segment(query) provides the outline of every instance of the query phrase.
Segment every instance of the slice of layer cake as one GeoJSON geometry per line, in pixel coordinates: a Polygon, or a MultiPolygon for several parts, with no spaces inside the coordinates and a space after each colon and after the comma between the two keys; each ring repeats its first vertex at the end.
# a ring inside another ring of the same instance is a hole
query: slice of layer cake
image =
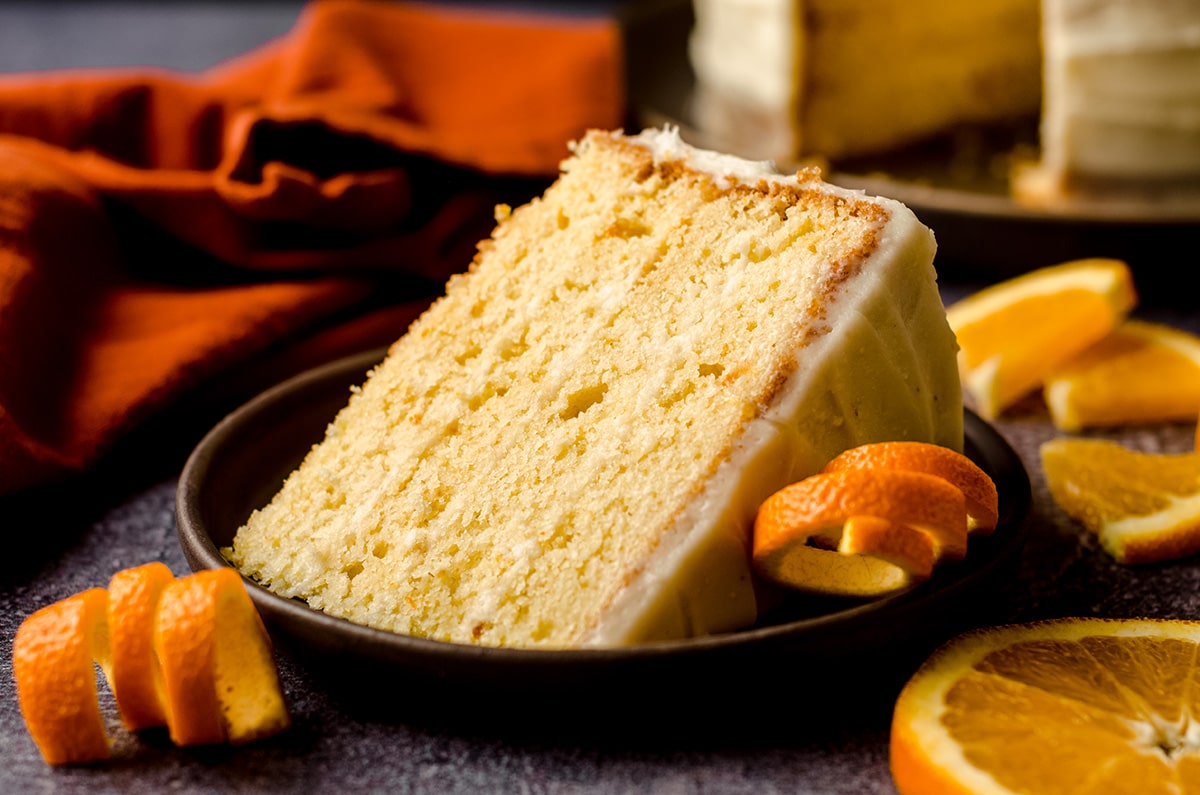
{"type": "Polygon", "coordinates": [[[756,596],[747,556],[748,533],[756,507],[771,491],[809,474],[850,445],[888,439],[926,440],[961,449],[962,410],[955,344],[935,282],[933,236],[904,205],[826,186],[814,171],[784,178],[764,165],[690,148],[671,129],[632,136],[594,131],[577,144],[558,181],[540,198],[512,212],[500,207],[498,226],[466,274],[452,279],[444,295],[397,341],[272,502],[250,517],[226,554],[245,574],[285,597],[301,597],[316,609],[385,630],[458,643],[548,648],[617,645],[733,630],[756,621],[756,596]]]}
{"type": "Polygon", "coordinates": [[[1045,81],[1041,131],[1041,159],[1036,168],[1020,171],[1014,184],[1016,197],[1027,203],[1055,205],[1076,198],[1200,198],[1200,4],[1194,0],[1047,0],[1043,3],[1045,52],[1045,81]]]}
{"type": "Polygon", "coordinates": [[[887,151],[944,132],[962,124],[1034,118],[1038,111],[1041,84],[1039,0],[694,0],[695,24],[690,43],[690,60],[696,79],[694,116],[697,126],[713,140],[743,155],[793,163],[812,155],[835,159],[887,151]]]}

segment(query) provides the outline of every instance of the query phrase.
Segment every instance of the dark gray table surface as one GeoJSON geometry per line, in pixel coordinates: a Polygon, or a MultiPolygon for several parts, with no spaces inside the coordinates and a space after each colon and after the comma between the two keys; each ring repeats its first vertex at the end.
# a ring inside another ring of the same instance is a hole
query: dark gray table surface
{"type": "MultiPolygon", "coordinates": [[[[617,722],[594,732],[512,736],[502,729],[415,718],[400,708],[365,710],[328,692],[300,659],[281,649],[279,662],[294,725],[280,736],[242,748],[177,749],[159,732],[134,739],[117,728],[112,697],[102,690],[102,703],[119,743],[118,761],[79,768],[53,769],[44,765],[23,726],[11,677],[11,642],[19,622],[33,610],[91,586],[104,585],[115,570],[159,559],[179,575],[188,571],[176,534],[174,513],[176,479],[187,453],[224,409],[214,404],[208,412],[164,417],[130,439],[79,481],[40,489],[0,501],[0,524],[10,545],[0,570],[0,792],[446,792],[580,793],[593,792],[742,793],[888,793],[887,744],[891,692],[857,708],[851,718],[837,723],[806,711],[806,690],[820,683],[795,681],[748,705],[740,726],[721,718],[696,723],[687,733],[634,738],[617,722]],[[771,732],[749,731],[750,724],[772,726],[771,732]]],[[[162,4],[128,2],[63,4],[0,3],[0,72],[52,67],[151,63],[195,70],[287,30],[299,5],[287,2],[162,4]]],[[[1002,621],[1071,615],[1198,617],[1200,566],[1195,559],[1134,569],[1116,565],[1081,528],[1062,515],[1047,495],[1037,458],[1037,445],[1055,435],[1041,407],[1033,400],[995,424],[1020,455],[1032,478],[1034,502],[1018,572],[993,595],[1002,621]]],[[[1191,451],[1193,424],[1127,429],[1107,435],[1147,451],[1191,451]]],[[[1200,332],[1200,311],[1145,305],[1138,313],[1200,332]]],[[[942,276],[947,301],[976,286],[955,281],[949,267],[942,276]]]]}
{"type": "MultiPolygon", "coordinates": [[[[275,738],[240,748],[175,749],[160,731],[133,738],[118,727],[110,694],[102,688],[102,705],[118,744],[118,760],[80,768],[54,769],[45,766],[24,729],[11,676],[11,640],[21,620],[33,610],[91,586],[104,585],[115,570],[159,559],[179,575],[189,571],[176,536],[174,512],[177,477],[187,453],[218,416],[199,413],[183,419],[169,417],[134,436],[80,481],[0,500],[0,515],[13,545],[0,574],[0,792],[208,792],[212,791],[347,792],[459,792],[882,793],[893,792],[887,768],[888,721],[894,690],[864,700],[848,698],[853,713],[839,722],[808,708],[813,680],[786,681],[750,702],[735,723],[722,714],[694,722],[685,733],[643,736],[614,721],[589,732],[507,733],[502,723],[479,727],[470,716],[435,721],[399,706],[373,709],[330,692],[304,661],[281,647],[278,658],[294,726],[275,738]]],[[[1195,559],[1137,568],[1117,566],[1084,531],[1057,510],[1047,494],[1037,458],[1037,445],[1055,435],[1037,401],[1030,401],[995,426],[1020,454],[1033,482],[1034,501],[1017,575],[997,587],[986,623],[1071,615],[1199,617],[1200,567],[1195,559]]],[[[1194,425],[1172,424],[1106,434],[1145,451],[1191,451],[1194,425]]],[[[1187,323],[1178,313],[1142,310],[1143,315],[1187,323]]],[[[749,689],[749,682],[716,682],[716,687],[749,689]]],[[[657,710],[652,701],[640,706],[646,718],[657,710]]]]}

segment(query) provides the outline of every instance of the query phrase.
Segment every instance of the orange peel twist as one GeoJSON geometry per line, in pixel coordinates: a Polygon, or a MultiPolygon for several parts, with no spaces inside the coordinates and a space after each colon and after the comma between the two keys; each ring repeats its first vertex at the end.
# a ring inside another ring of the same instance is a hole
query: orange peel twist
{"type": "Polygon", "coordinates": [[[115,697],[123,724],[132,731],[166,725],[175,744],[243,743],[286,729],[290,721],[267,633],[237,571],[229,568],[203,571],[176,579],[162,563],[153,563],[116,572],[107,589],[92,588],[34,612],[22,622],[13,641],[13,669],[21,711],[30,734],[48,765],[79,764],[110,757],[110,741],[100,709],[94,665],[99,665],[115,697]]]}
{"type": "Polygon", "coordinates": [[[917,442],[882,442],[855,447],[834,458],[820,473],[782,488],[761,504],[753,527],[752,560],[759,574],[776,583],[813,592],[851,596],[872,596],[887,593],[929,578],[938,562],[964,558],[970,535],[992,533],[999,519],[997,490],[991,478],[965,455],[941,446],[917,442]]]}

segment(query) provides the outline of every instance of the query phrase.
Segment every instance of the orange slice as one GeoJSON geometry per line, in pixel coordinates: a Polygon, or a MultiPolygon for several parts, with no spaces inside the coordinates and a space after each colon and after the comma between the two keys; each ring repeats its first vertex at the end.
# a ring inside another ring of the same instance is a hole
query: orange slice
{"type": "Polygon", "coordinates": [[[1042,268],[994,285],[956,302],[947,309],[947,318],[960,343],[959,366],[964,389],[981,415],[991,419],[1025,395],[1040,386],[1049,373],[1115,329],[1138,300],[1127,264],[1117,260],[1085,259],[1042,268]]]}
{"type": "Polygon", "coordinates": [[[280,731],[288,725],[288,716],[267,636],[238,572],[230,568],[202,571],[174,581],[163,590],[154,631],[154,648],[162,666],[167,723],[171,739],[179,745],[208,744],[226,741],[240,743],[280,731]]]}
{"type": "Polygon", "coordinates": [[[908,441],[892,441],[863,445],[847,450],[830,461],[822,470],[827,472],[851,469],[897,469],[923,473],[944,478],[964,493],[970,531],[986,534],[995,529],[998,521],[998,492],[992,478],[968,457],[954,450],[936,444],[908,441]]]}
{"type": "Polygon", "coordinates": [[[882,556],[895,556],[904,546],[881,543],[886,536],[876,524],[868,527],[881,542],[876,554],[842,554],[837,551],[847,522],[854,517],[870,517],[923,532],[929,537],[935,559],[964,557],[967,546],[967,519],[964,494],[944,479],[927,474],[895,470],[847,470],[817,474],[779,490],[760,505],[753,528],[753,563],[761,575],[783,585],[824,593],[857,596],[877,595],[909,585],[922,564],[915,554],[898,567],[882,556]]]}
{"type": "Polygon", "coordinates": [[[18,628],[13,644],[13,672],[20,708],[28,730],[44,760],[51,765],[84,763],[106,758],[110,755],[107,733],[99,707],[94,660],[108,670],[110,659],[105,620],[107,597],[105,589],[93,588],[40,609],[26,618],[18,628]]]}
{"type": "Polygon", "coordinates": [[[1176,558],[1200,552],[1200,453],[1171,454],[1138,452],[1111,441],[1098,439],[1060,438],[1045,443],[1039,448],[1042,465],[1053,500],[1067,513],[1097,535],[1104,548],[1120,563],[1148,563],[1176,558]]]}
{"type": "Polygon", "coordinates": [[[174,578],[169,568],[159,561],[117,572],[110,580],[107,617],[112,649],[112,688],[124,725],[132,731],[165,725],[166,719],[162,701],[162,673],[152,645],[153,628],[160,595],[162,591],[174,578]]]}
{"type": "Polygon", "coordinates": [[[1200,401],[1200,337],[1164,325],[1128,319],[1110,334],[1056,369],[1046,378],[1043,391],[1053,422],[1060,430],[1074,432],[1086,428],[1195,419],[1200,401]]]}
{"type": "Polygon", "coordinates": [[[982,795],[1098,793],[1200,792],[1200,736],[1191,717],[1200,713],[1199,623],[1190,621],[1114,620],[1076,618],[984,629],[959,636],[934,653],[904,686],[895,705],[890,736],[890,765],[894,784],[901,795],[982,795]]]}

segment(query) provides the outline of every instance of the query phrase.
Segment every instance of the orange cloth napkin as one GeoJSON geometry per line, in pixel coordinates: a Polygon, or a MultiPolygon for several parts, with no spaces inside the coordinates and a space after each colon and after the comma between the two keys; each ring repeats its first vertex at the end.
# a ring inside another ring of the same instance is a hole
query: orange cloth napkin
{"type": "Polygon", "coordinates": [[[401,334],[437,285],[469,264],[476,242],[490,232],[494,204],[505,190],[548,183],[572,141],[590,127],[617,128],[625,120],[620,32],[612,19],[522,14],[367,0],[313,0],[287,36],[199,75],[145,69],[62,72],[0,76],[0,495],[85,469],[133,427],[204,381],[288,342],[305,338],[301,359],[313,360],[386,342],[401,334]]]}

